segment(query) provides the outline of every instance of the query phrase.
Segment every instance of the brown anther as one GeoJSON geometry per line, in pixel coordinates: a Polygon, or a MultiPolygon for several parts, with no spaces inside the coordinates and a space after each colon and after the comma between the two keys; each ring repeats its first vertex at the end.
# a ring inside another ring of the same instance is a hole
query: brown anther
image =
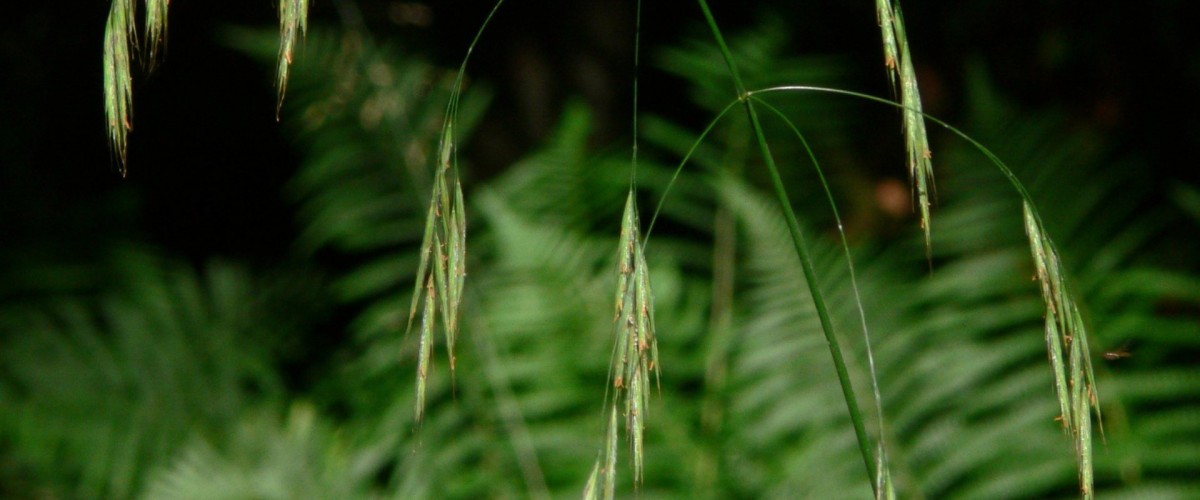
{"type": "Polygon", "coordinates": [[[1067,429],[1067,423],[1063,415],[1060,414],[1060,415],[1054,418],[1054,420],[1060,422],[1065,430],[1066,427],[1067,429]]]}

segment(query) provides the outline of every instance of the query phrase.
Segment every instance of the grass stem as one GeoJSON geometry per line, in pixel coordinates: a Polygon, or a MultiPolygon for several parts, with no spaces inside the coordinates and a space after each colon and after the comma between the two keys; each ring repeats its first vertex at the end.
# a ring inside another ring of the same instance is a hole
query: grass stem
{"type": "Polygon", "coordinates": [[[836,335],[818,283],[806,243],[767,141],[760,121],[728,47],[705,0],[697,0],[707,23],[716,39],[734,82],[739,100],[745,109],[770,176],[775,193],[786,221],[809,288],[812,299],[831,353],[859,446],[873,491],[877,498],[879,493],[875,480],[877,474],[862,416],[836,335]]]}

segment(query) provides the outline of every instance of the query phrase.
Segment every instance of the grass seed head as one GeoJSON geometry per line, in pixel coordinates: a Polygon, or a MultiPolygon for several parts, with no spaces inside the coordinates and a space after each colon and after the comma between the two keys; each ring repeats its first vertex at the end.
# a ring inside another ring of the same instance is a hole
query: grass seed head
{"type": "Polygon", "coordinates": [[[298,39],[306,33],[307,23],[308,0],[280,0],[279,8],[280,14],[280,46],[276,80],[278,94],[277,103],[277,120],[285,95],[289,74],[290,66],[293,61],[293,55],[298,39]]]}
{"type": "Polygon", "coordinates": [[[1100,413],[1087,339],[1087,331],[1077,305],[1068,289],[1057,251],[1048,237],[1034,207],[1027,202],[1023,206],[1026,230],[1046,309],[1046,340],[1060,408],[1060,416],[1065,432],[1072,437],[1077,459],[1081,492],[1085,498],[1091,498],[1093,486],[1091,436],[1092,412],[1095,411],[1099,422],[1100,413]]]}
{"type": "MultiPolygon", "coordinates": [[[[648,404],[648,371],[658,368],[657,349],[654,331],[652,295],[647,265],[640,242],[639,222],[634,197],[631,189],[623,215],[618,247],[617,270],[617,284],[614,301],[614,349],[610,369],[615,391],[611,401],[606,401],[613,418],[606,429],[606,440],[609,444],[604,453],[610,465],[599,469],[605,472],[606,481],[613,481],[608,474],[615,474],[617,424],[615,417],[619,406],[625,418],[624,426],[631,448],[635,485],[642,480],[644,465],[644,435],[646,408],[648,404]]],[[[605,487],[606,498],[611,498],[611,488],[605,487]]]]}

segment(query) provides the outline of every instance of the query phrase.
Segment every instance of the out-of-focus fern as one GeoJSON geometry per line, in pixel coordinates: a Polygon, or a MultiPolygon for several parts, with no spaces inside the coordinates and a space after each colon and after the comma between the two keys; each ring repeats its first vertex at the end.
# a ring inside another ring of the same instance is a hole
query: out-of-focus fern
{"type": "Polygon", "coordinates": [[[331,425],[323,420],[312,406],[300,404],[292,407],[285,420],[279,420],[274,409],[248,412],[225,428],[217,439],[196,436],[169,460],[159,465],[149,476],[147,488],[138,498],[145,500],[237,500],[249,498],[268,500],[378,499],[382,497],[371,493],[370,470],[362,467],[362,456],[348,447],[331,425]]]}
{"type": "Polygon", "coordinates": [[[277,400],[282,394],[281,380],[271,364],[270,318],[260,314],[264,298],[244,269],[215,262],[199,273],[146,251],[124,251],[113,257],[111,277],[97,292],[33,299],[0,311],[0,366],[4,367],[0,381],[0,441],[5,443],[12,460],[25,464],[39,483],[48,483],[55,493],[80,498],[128,498],[140,490],[146,470],[168,459],[191,434],[222,433],[252,402],[277,400]]]}

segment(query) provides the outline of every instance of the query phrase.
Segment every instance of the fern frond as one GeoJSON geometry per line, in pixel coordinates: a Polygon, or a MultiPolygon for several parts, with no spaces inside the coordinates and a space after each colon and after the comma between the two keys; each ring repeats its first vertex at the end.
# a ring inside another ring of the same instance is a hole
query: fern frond
{"type": "Polygon", "coordinates": [[[93,298],[86,295],[55,298],[16,310],[6,308],[0,312],[3,365],[9,370],[0,381],[6,410],[0,418],[0,436],[13,446],[13,457],[35,469],[39,478],[52,481],[69,492],[87,498],[130,498],[141,489],[148,469],[167,460],[190,434],[224,428],[255,397],[270,401],[280,396],[282,383],[270,365],[270,350],[261,342],[251,342],[259,321],[269,321],[256,306],[263,303],[245,272],[235,267],[213,263],[203,275],[147,252],[128,252],[115,259],[110,287],[93,298]]]}
{"type": "Polygon", "coordinates": [[[226,435],[215,443],[197,435],[173,459],[158,466],[150,476],[145,492],[137,497],[142,500],[232,500],[250,498],[283,500],[290,499],[377,499],[381,496],[372,493],[371,478],[355,465],[362,459],[361,450],[349,450],[339,435],[311,406],[296,403],[282,420],[273,415],[274,411],[257,410],[234,422],[226,435]]]}

